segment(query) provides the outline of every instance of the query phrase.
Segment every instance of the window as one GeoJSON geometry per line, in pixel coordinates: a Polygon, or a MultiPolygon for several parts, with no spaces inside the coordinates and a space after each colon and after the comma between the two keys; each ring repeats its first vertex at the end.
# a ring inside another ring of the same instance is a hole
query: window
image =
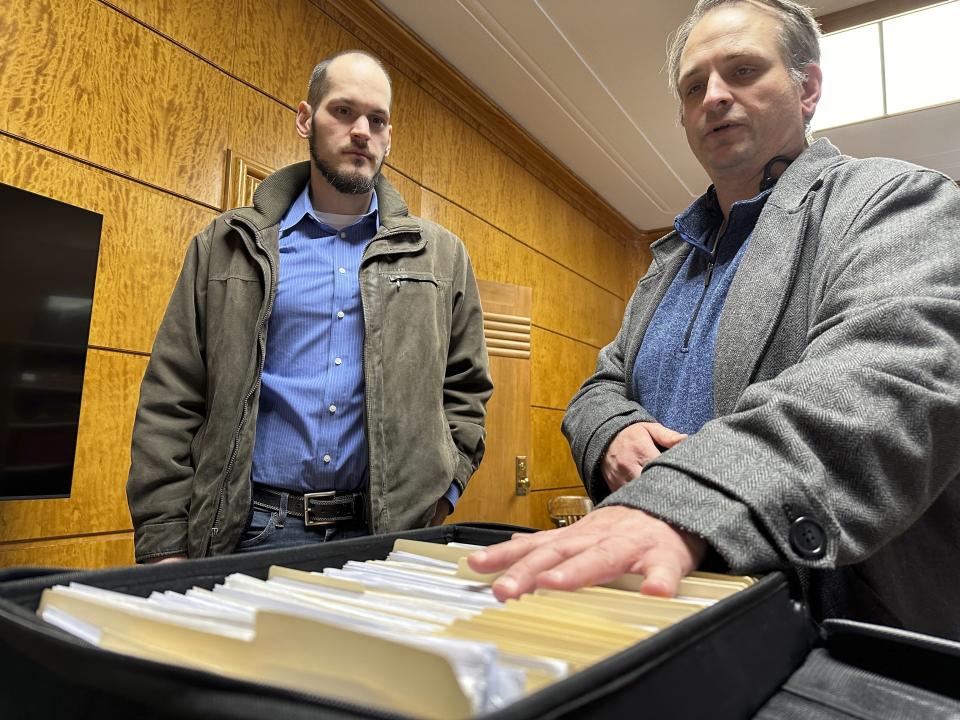
{"type": "Polygon", "coordinates": [[[821,63],[825,78],[822,98],[812,122],[813,129],[817,130],[960,100],[960,75],[955,71],[957,31],[960,26],[960,0],[945,3],[825,36],[821,44],[821,63]]]}

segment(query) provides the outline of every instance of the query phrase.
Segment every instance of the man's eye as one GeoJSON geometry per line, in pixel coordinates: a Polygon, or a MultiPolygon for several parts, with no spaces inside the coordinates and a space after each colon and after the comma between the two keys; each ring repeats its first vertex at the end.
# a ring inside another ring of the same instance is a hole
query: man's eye
{"type": "Polygon", "coordinates": [[[686,96],[692,96],[699,92],[702,89],[703,85],[699,83],[695,83],[697,84],[690,85],[687,89],[685,93],[686,96]]]}
{"type": "Polygon", "coordinates": [[[378,128],[382,128],[386,127],[386,121],[382,118],[378,116],[374,116],[370,118],[370,124],[378,128]]]}
{"type": "Polygon", "coordinates": [[[334,109],[334,113],[341,116],[346,116],[350,115],[350,109],[343,106],[339,106],[334,109]]]}
{"type": "Polygon", "coordinates": [[[751,75],[755,72],[755,68],[751,67],[742,67],[737,69],[736,75],[742,77],[751,75]]]}

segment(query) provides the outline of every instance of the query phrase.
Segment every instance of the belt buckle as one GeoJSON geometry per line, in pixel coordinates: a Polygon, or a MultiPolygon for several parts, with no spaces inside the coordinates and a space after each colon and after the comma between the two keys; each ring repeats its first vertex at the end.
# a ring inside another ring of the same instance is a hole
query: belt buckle
{"type": "Polygon", "coordinates": [[[337,520],[317,520],[311,519],[309,501],[314,498],[332,498],[336,496],[336,491],[324,491],[322,492],[305,493],[303,496],[304,510],[304,525],[309,527],[318,526],[327,526],[336,525],[337,520]]]}

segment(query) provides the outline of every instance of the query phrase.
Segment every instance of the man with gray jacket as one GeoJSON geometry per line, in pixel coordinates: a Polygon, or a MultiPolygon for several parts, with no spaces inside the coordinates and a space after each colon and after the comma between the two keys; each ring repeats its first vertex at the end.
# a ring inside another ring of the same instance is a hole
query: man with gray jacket
{"type": "Polygon", "coordinates": [[[788,0],[701,0],[675,38],[668,64],[690,146],[714,184],[676,220],[676,230],[654,244],[651,268],[637,287],[616,340],[600,352],[596,370],[571,401],[563,425],[582,479],[601,507],[569,527],[525,537],[473,554],[471,565],[482,573],[508,568],[493,588],[501,599],[541,586],[570,589],[632,572],[645,574],[644,593],[675,595],[679,580],[707,558],[738,574],[788,569],[797,574],[815,616],[847,617],[960,639],[960,579],[937,562],[953,562],[960,547],[960,269],[960,190],[944,175],[899,161],[843,157],[826,139],[809,144],[805,132],[821,94],[818,29],[808,9],[788,0]]]}
{"type": "Polygon", "coordinates": [[[313,70],[307,100],[299,104],[295,127],[308,144],[312,161],[286,167],[265,179],[254,194],[253,206],[226,212],[194,238],[158,334],[143,383],[134,431],[127,494],[134,524],[137,561],[151,562],[295,545],[439,524],[451,510],[483,456],[485,404],[491,392],[477,286],[463,242],[441,227],[412,215],[380,170],[391,143],[389,78],[379,60],[359,50],[329,56],[313,70]]]}

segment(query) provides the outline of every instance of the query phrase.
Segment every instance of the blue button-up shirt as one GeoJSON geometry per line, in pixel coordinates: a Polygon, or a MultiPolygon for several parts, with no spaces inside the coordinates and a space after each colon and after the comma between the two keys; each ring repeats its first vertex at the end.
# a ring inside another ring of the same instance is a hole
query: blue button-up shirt
{"type": "Polygon", "coordinates": [[[368,455],[364,421],[363,320],[359,282],[359,270],[364,250],[378,230],[378,204],[375,192],[368,212],[351,225],[339,231],[323,223],[314,212],[307,186],[282,218],[279,228],[280,259],[276,295],[269,324],[253,457],[252,477],[255,482],[298,493],[332,490],[351,492],[363,491],[367,481],[368,455]]]}
{"type": "Polygon", "coordinates": [[[676,219],[675,226],[680,238],[693,248],[651,319],[634,365],[634,398],[663,425],[682,433],[694,433],[715,415],[713,370],[716,339],[723,305],[760,213],[771,191],[767,190],[749,200],[734,203],[730,211],[727,226],[714,247],[713,242],[722,223],[722,214],[712,187],[676,219]]]}

